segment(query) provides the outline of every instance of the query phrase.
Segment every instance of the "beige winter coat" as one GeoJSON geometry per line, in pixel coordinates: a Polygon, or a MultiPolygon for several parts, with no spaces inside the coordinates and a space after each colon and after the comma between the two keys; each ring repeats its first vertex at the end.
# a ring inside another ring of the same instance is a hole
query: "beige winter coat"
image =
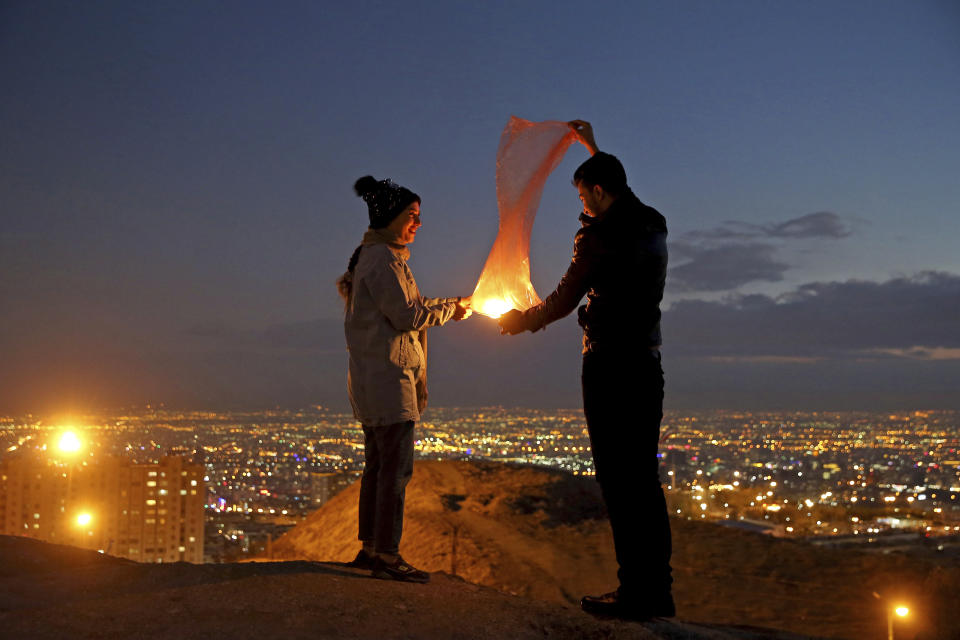
{"type": "Polygon", "coordinates": [[[443,324],[452,318],[456,310],[456,298],[423,298],[406,263],[407,251],[383,243],[363,246],[353,273],[352,289],[345,316],[345,334],[349,355],[348,388],[355,418],[366,426],[378,426],[408,421],[418,421],[426,403],[426,328],[443,324]]]}

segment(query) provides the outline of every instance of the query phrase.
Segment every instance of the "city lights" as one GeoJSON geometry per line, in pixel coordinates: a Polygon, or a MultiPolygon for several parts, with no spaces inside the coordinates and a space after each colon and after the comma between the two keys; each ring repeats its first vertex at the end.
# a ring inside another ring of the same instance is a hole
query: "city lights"
{"type": "MultiPolygon", "coordinates": [[[[921,533],[938,548],[953,546],[960,525],[955,508],[960,494],[960,463],[954,433],[960,412],[931,413],[906,427],[902,418],[871,414],[714,412],[665,414],[660,442],[661,477],[670,512],[680,518],[733,523],[747,521],[754,530],[833,545],[887,546],[906,532],[921,533]]],[[[52,458],[66,494],[78,491],[78,479],[100,455],[122,455],[140,464],[155,465],[166,455],[202,457],[202,472],[173,485],[156,472],[143,478],[138,516],[160,522],[165,501],[197,498],[207,523],[227,517],[246,518],[246,523],[226,528],[247,544],[258,531],[292,526],[354,480],[364,465],[363,433],[351,414],[320,410],[278,410],[244,413],[156,411],[121,416],[83,417],[83,443],[76,427],[52,429],[41,421],[17,425],[0,434],[0,453],[11,458],[44,451],[44,442],[59,452],[91,449],[91,456],[52,458]]],[[[581,409],[550,410],[490,408],[468,409],[433,407],[416,429],[415,454],[417,460],[482,460],[539,465],[587,478],[595,475],[588,432],[581,409]]],[[[17,522],[19,530],[49,527],[53,520],[45,518],[17,522]]],[[[108,530],[107,519],[97,508],[97,530],[108,530]]]]}

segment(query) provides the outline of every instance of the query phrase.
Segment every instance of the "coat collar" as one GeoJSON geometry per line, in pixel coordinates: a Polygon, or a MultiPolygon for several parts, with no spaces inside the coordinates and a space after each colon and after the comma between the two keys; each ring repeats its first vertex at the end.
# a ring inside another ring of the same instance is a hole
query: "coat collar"
{"type": "Polygon", "coordinates": [[[589,216],[584,213],[580,214],[579,219],[583,228],[593,224],[598,223],[613,217],[617,217],[622,210],[626,210],[634,202],[639,203],[639,201],[633,192],[628,187],[603,213],[597,216],[589,216]]]}

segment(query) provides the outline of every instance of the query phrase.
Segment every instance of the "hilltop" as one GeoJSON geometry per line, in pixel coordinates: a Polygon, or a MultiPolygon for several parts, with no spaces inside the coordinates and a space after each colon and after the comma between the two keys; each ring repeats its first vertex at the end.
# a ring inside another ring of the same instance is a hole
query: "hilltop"
{"type": "MultiPolygon", "coordinates": [[[[583,594],[607,591],[614,587],[616,569],[611,536],[595,481],[548,468],[473,461],[418,462],[407,493],[404,535],[401,551],[411,563],[427,570],[453,572],[466,580],[514,594],[574,607],[583,594]],[[454,528],[456,532],[456,557],[452,554],[454,528]]],[[[913,608],[909,630],[920,637],[960,637],[960,625],[950,614],[960,582],[960,567],[938,565],[936,560],[900,555],[880,556],[855,550],[814,547],[800,541],[778,539],[705,522],[673,519],[675,596],[679,619],[724,624],[747,624],[827,637],[852,638],[882,637],[886,630],[885,610],[872,593],[905,599],[913,608]]],[[[353,484],[273,544],[273,559],[346,561],[355,556],[358,483],[353,484]]]]}
{"type": "Polygon", "coordinates": [[[909,594],[914,612],[899,638],[960,638],[954,611],[960,580],[958,567],[902,555],[883,556],[826,549],[696,521],[673,520],[676,619],[639,623],[593,619],[574,604],[581,594],[611,588],[614,569],[609,531],[593,481],[542,468],[479,462],[420,462],[409,487],[404,553],[411,561],[434,572],[429,585],[415,585],[377,580],[340,564],[354,555],[357,483],[341,493],[274,544],[274,561],[210,565],[136,563],[84,550],[0,535],[0,637],[22,639],[137,637],[146,639],[269,638],[558,638],[666,640],[799,640],[812,637],[871,638],[885,636],[885,615],[871,591],[909,594]],[[456,575],[452,575],[453,528],[457,530],[456,575]]]}
{"type": "Polygon", "coordinates": [[[139,638],[147,639],[205,640],[209,638],[311,640],[330,638],[373,639],[449,638],[454,639],[505,638],[527,639],[558,638],[649,640],[803,640],[802,636],[742,626],[705,625],[671,621],[636,623],[597,620],[572,607],[509,595],[439,573],[425,586],[372,579],[364,572],[329,563],[299,561],[210,565],[135,563],[84,550],[0,535],[0,637],[23,640],[139,638]]]}

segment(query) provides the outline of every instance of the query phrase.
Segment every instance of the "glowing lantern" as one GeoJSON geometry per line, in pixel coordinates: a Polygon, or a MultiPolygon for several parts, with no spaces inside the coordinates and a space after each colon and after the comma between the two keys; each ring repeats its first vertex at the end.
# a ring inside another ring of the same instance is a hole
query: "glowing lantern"
{"type": "Polygon", "coordinates": [[[526,310],[541,301],[530,280],[529,250],[532,227],[546,180],[562,159],[569,146],[578,138],[567,123],[558,121],[532,122],[512,116],[501,136],[497,157],[496,181],[499,216],[499,231],[473,294],[473,308],[475,312],[495,318],[512,309],[526,310]]]}
{"type": "Polygon", "coordinates": [[[499,318],[502,314],[517,306],[506,300],[501,298],[488,298],[482,301],[481,308],[475,308],[476,312],[486,315],[492,318],[499,318]]]}

